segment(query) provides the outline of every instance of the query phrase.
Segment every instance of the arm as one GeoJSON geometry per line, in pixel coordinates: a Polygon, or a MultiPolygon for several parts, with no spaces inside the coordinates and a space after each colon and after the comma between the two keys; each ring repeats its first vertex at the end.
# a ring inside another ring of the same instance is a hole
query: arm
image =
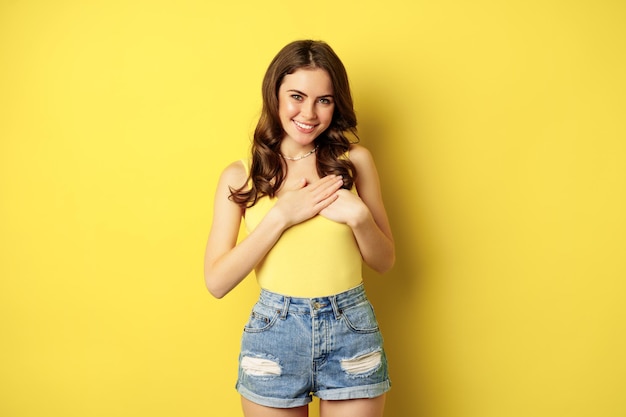
{"type": "Polygon", "coordinates": [[[229,199],[231,187],[238,187],[246,181],[247,175],[241,162],[235,162],[227,167],[221,175],[216,192],[212,225],[205,253],[204,270],[205,283],[210,293],[218,298],[223,297],[244,279],[265,256],[286,229],[315,215],[337,198],[336,190],[343,184],[340,178],[333,176],[326,177],[313,184],[308,184],[303,180],[299,181],[291,189],[284,191],[276,203],[259,224],[247,237],[237,244],[237,240],[243,212],[241,207],[229,199]]]}
{"type": "Polygon", "coordinates": [[[333,220],[345,223],[352,229],[363,259],[368,266],[380,273],[388,271],[393,265],[395,261],[395,245],[385,208],[383,202],[379,179],[372,155],[367,149],[361,146],[355,145],[350,150],[350,158],[357,170],[358,174],[356,182],[356,186],[359,196],[353,194],[346,190],[340,190],[338,200],[326,209],[319,213],[333,220]]]}

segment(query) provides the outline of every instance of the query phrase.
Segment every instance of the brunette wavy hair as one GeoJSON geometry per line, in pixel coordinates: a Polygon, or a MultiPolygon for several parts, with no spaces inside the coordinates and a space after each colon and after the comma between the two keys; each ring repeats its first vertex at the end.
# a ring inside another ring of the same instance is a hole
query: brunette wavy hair
{"type": "Polygon", "coordinates": [[[287,173],[287,166],[280,154],[280,145],[285,133],[281,124],[278,112],[279,105],[278,92],[285,76],[301,69],[324,69],[331,79],[335,106],[330,126],[315,139],[317,172],[321,177],[333,174],[342,175],[344,182],[343,188],[351,189],[358,173],[349,158],[343,158],[352,143],[359,141],[356,131],[357,122],[346,71],[341,61],[329,45],[322,41],[300,40],[288,44],[274,57],[265,74],[262,85],[262,95],[263,105],[261,114],[254,133],[252,147],[252,160],[248,180],[241,188],[231,189],[231,199],[243,207],[251,207],[263,196],[274,197],[282,185],[287,173]],[[350,133],[355,139],[350,141],[345,133],[350,133]]]}

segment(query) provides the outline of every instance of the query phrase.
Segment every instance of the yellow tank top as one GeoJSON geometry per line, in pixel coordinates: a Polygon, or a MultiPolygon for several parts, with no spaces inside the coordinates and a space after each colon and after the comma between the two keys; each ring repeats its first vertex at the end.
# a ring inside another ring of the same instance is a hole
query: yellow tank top
{"type": "MultiPolygon", "coordinates": [[[[288,296],[309,298],[333,295],[358,286],[362,281],[362,259],[357,243],[350,227],[344,224],[337,223],[322,216],[318,215],[308,220],[293,226],[285,231],[270,251],[254,269],[259,284],[263,289],[288,296]]],[[[266,196],[259,199],[253,207],[246,209],[245,216],[246,229],[250,232],[256,227],[276,202],[276,198],[270,198],[266,196]]],[[[247,171],[248,164],[243,161],[247,171]]]]}

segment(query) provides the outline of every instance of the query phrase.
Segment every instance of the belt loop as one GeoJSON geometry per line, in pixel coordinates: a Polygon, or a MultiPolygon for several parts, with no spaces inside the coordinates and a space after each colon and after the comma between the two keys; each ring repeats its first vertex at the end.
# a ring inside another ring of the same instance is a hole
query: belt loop
{"type": "Polygon", "coordinates": [[[342,310],[338,307],[336,299],[336,296],[332,295],[334,296],[330,296],[329,299],[331,303],[335,317],[337,320],[340,319],[340,318],[342,314],[342,310]]]}
{"type": "Polygon", "coordinates": [[[281,319],[286,319],[290,303],[290,297],[286,296],[285,295],[284,300],[283,310],[281,314],[281,319]]]}

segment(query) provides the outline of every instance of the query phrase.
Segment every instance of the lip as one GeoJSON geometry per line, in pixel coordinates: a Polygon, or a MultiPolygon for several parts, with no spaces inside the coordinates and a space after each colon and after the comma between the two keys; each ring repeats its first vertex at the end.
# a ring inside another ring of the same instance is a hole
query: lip
{"type": "Polygon", "coordinates": [[[305,133],[310,133],[314,130],[317,125],[313,125],[297,121],[292,119],[292,121],[298,131],[305,133]]]}

